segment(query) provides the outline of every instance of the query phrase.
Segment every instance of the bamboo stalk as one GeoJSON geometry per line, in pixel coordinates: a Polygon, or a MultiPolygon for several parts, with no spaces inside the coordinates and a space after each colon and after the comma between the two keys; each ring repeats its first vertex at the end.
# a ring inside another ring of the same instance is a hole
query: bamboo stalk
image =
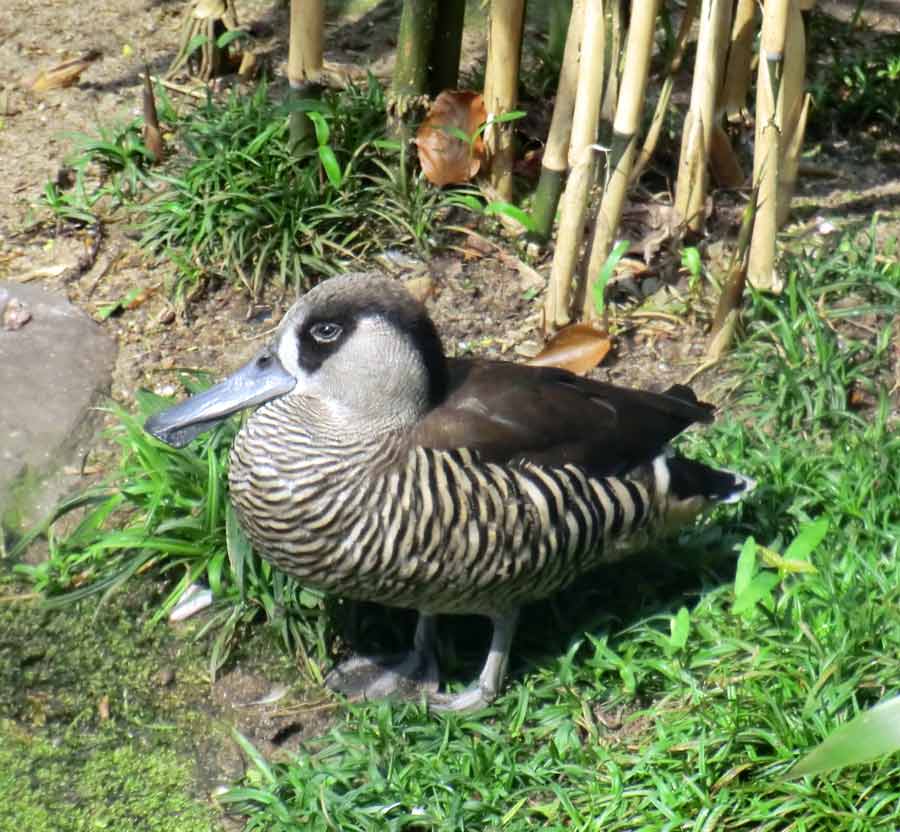
{"type": "MultiPolygon", "coordinates": [[[[321,73],[323,65],[323,33],[324,19],[323,0],[291,0],[288,66],[288,77],[290,88],[290,98],[296,100],[304,97],[307,93],[310,85],[317,81],[321,73]]],[[[289,127],[292,146],[299,148],[308,143],[313,133],[313,127],[307,116],[299,111],[292,111],[290,115],[289,127]]]]}
{"type": "Polygon", "coordinates": [[[802,148],[809,103],[805,94],[806,41],[804,25],[799,2],[791,2],[787,25],[783,85],[778,104],[782,131],[780,147],[777,216],[776,221],[779,229],[788,221],[799,166],[799,158],[802,148]]]}
{"type": "Polygon", "coordinates": [[[402,121],[413,103],[428,93],[428,67],[434,32],[434,26],[437,15],[436,0],[404,0],[399,27],[395,69],[392,84],[390,108],[394,117],[402,121]]]}
{"type": "Polygon", "coordinates": [[[323,0],[291,0],[291,11],[288,64],[288,79],[292,88],[297,88],[311,81],[317,80],[323,67],[323,37],[324,17],[323,0]]]}
{"type": "Polygon", "coordinates": [[[602,99],[600,114],[599,141],[605,145],[611,142],[613,125],[618,99],[621,76],[621,64],[623,31],[625,27],[622,11],[622,0],[614,0],[605,4],[606,40],[604,55],[604,66],[605,86],[602,99]]]}
{"type": "Polygon", "coordinates": [[[684,10],[670,61],[668,71],[659,95],[653,117],[642,147],[637,156],[629,181],[630,185],[638,181],[655,151],[665,120],[674,86],[674,78],[680,68],[688,38],[698,9],[699,0],[688,0],[684,10]]]}
{"type": "Polygon", "coordinates": [[[778,204],[778,222],[780,227],[787,221],[790,211],[792,197],[796,187],[800,166],[800,161],[809,109],[812,99],[812,95],[807,93],[801,103],[800,113],[791,135],[787,137],[786,146],[784,150],[781,175],[779,181],[778,204]]]}
{"type": "Polygon", "coordinates": [[[603,86],[605,33],[603,0],[586,0],[585,5],[581,53],[568,157],[569,174],[561,202],[560,221],[548,290],[545,301],[544,329],[548,331],[566,325],[570,320],[570,294],[584,232],[584,223],[587,212],[589,192],[594,173],[594,148],[603,86]]]}
{"type": "Polygon", "coordinates": [[[704,220],[704,208],[708,187],[708,163],[713,131],[716,121],[715,107],[724,63],[724,47],[731,20],[731,0],[703,0],[700,13],[700,26],[692,87],[690,108],[685,119],[674,203],[676,218],[692,231],[701,232],[704,220]]]}
{"type": "Polygon", "coordinates": [[[510,123],[490,122],[492,118],[514,110],[517,102],[518,81],[524,18],[524,0],[491,0],[488,46],[488,64],[485,88],[485,103],[488,113],[489,125],[485,133],[485,143],[490,165],[490,183],[504,201],[512,201],[512,173],[514,157],[514,125],[510,123]]]}
{"type": "Polygon", "coordinates": [[[434,32],[430,53],[429,94],[434,97],[444,90],[456,89],[457,85],[462,43],[462,37],[466,3],[465,0],[441,0],[437,4],[434,32]]]}
{"type": "Polygon", "coordinates": [[[730,43],[722,97],[722,105],[729,121],[738,122],[745,120],[747,113],[747,99],[750,87],[755,27],[756,0],[737,0],[730,38],[730,43]]]}
{"type": "Polygon", "coordinates": [[[758,202],[750,250],[747,278],[756,289],[779,293],[783,287],[783,282],[775,270],[775,251],[778,211],[778,185],[781,151],[782,126],[777,104],[781,96],[784,61],[784,53],[791,0],[766,0],[764,7],[757,86],[756,111],[757,126],[754,153],[754,185],[758,192],[758,202]]]}
{"type": "Polygon", "coordinates": [[[658,0],[633,0],[631,12],[631,20],[626,41],[622,82],[613,128],[612,146],[606,162],[607,175],[594,233],[586,278],[582,315],[587,321],[597,316],[593,295],[593,284],[612,248],[613,240],[619,224],[630,175],[637,150],[637,137],[644,105],[649,68],[652,55],[658,4],[658,0]]]}
{"type": "Polygon", "coordinates": [[[572,122],[575,105],[575,94],[580,62],[580,51],[584,20],[585,0],[574,0],[569,21],[556,98],[547,140],[543,155],[541,173],[533,203],[532,214],[535,225],[535,236],[542,241],[549,239],[567,168],[567,156],[572,130],[572,122]]]}

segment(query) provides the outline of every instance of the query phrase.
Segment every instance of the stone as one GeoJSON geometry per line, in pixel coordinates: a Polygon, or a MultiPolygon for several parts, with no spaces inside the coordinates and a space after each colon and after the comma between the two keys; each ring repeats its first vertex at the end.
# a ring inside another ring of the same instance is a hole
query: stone
{"type": "Polygon", "coordinates": [[[97,428],[99,414],[93,409],[109,391],[117,349],[115,341],[103,333],[98,325],[65,298],[23,283],[0,281],[0,295],[28,310],[31,317],[20,329],[0,329],[0,519],[15,525],[23,521],[34,522],[47,512],[61,495],[58,478],[66,465],[81,457],[97,428]]]}

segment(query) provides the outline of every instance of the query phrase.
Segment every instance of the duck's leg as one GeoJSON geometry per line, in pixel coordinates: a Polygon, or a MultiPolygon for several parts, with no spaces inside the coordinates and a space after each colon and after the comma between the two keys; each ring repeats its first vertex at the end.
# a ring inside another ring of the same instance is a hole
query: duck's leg
{"type": "Polygon", "coordinates": [[[485,707],[491,703],[497,696],[506,673],[509,654],[518,619],[518,609],[508,614],[492,617],[493,633],[488,655],[478,680],[466,690],[459,694],[432,694],[429,698],[429,702],[435,710],[456,712],[474,710],[485,707]]]}
{"type": "Polygon", "coordinates": [[[397,692],[416,694],[420,692],[432,693],[438,690],[439,674],[435,650],[436,624],[435,616],[420,612],[415,633],[413,650],[404,656],[380,657],[355,656],[341,663],[326,676],[325,683],[329,688],[354,700],[372,700],[386,697],[397,692]]]}

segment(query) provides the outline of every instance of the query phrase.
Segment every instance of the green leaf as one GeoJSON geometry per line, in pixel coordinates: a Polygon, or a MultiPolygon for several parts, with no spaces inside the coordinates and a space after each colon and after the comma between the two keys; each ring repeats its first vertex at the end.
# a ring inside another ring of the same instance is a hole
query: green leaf
{"type": "Polygon", "coordinates": [[[702,272],[702,263],[699,251],[696,247],[689,246],[684,248],[682,252],[682,264],[689,272],[692,276],[696,278],[700,276],[702,272]]]}
{"type": "Polygon", "coordinates": [[[605,293],[606,287],[613,274],[618,263],[630,247],[630,241],[622,240],[617,243],[608,256],[592,286],[592,295],[597,313],[603,313],[605,306],[605,293]]]}
{"type": "Polygon", "coordinates": [[[491,201],[484,209],[485,215],[504,215],[512,219],[517,222],[529,231],[535,230],[534,220],[528,212],[510,203],[499,201],[491,201]]]}
{"type": "Polygon", "coordinates": [[[780,581],[780,577],[777,573],[766,571],[755,576],[745,590],[735,598],[732,608],[733,614],[740,614],[754,608],[757,603],[771,596],[771,592],[780,581]]]}
{"type": "Polygon", "coordinates": [[[225,32],[216,40],[216,44],[218,47],[223,49],[235,40],[248,37],[248,33],[246,31],[239,29],[232,29],[225,32]]]}
{"type": "Polygon", "coordinates": [[[196,50],[205,45],[209,42],[209,38],[203,34],[198,34],[191,38],[187,45],[187,55],[193,54],[196,50]]]}
{"type": "Polygon", "coordinates": [[[691,620],[689,610],[685,607],[681,607],[676,615],[671,618],[670,625],[670,637],[669,641],[672,647],[676,650],[683,650],[686,645],[690,631],[691,620]]]}
{"type": "Polygon", "coordinates": [[[479,199],[473,196],[464,194],[451,194],[446,201],[450,204],[458,205],[478,214],[484,213],[485,209],[483,205],[479,199]]]}
{"type": "Polygon", "coordinates": [[[818,570],[807,560],[799,559],[788,559],[784,557],[777,552],[767,547],[759,545],[758,549],[762,563],[767,567],[774,568],[786,573],[816,574],[818,570]]]}
{"type": "Polygon", "coordinates": [[[317,142],[320,148],[328,144],[330,136],[330,130],[326,121],[320,112],[308,111],[307,116],[313,124],[315,130],[317,142]]]}
{"type": "Polygon", "coordinates": [[[756,551],[757,547],[754,539],[751,535],[745,541],[741,549],[737,563],[734,585],[734,591],[736,598],[744,593],[749,585],[756,570],[756,551]]]}
{"type": "Polygon", "coordinates": [[[524,111],[520,111],[511,111],[498,115],[492,117],[491,120],[494,123],[503,123],[521,119],[528,114],[524,111]]]}
{"type": "Polygon", "coordinates": [[[244,735],[235,729],[232,729],[232,736],[237,743],[259,772],[271,786],[275,786],[278,781],[276,776],[273,770],[263,756],[244,735]]]}
{"type": "Polygon", "coordinates": [[[343,179],[339,164],[333,150],[327,146],[320,146],[318,149],[319,157],[328,178],[332,185],[336,188],[340,188],[343,179]]]}
{"type": "Polygon", "coordinates": [[[788,560],[808,560],[811,553],[825,537],[829,528],[829,522],[827,518],[820,519],[803,525],[795,538],[784,553],[784,558],[788,560]]]}
{"type": "Polygon", "coordinates": [[[819,745],[806,755],[785,777],[791,778],[820,773],[834,769],[868,762],[882,756],[895,753],[900,749],[900,697],[893,697],[854,717],[850,722],[838,728],[819,745]]]}
{"type": "Polygon", "coordinates": [[[458,127],[450,125],[441,125],[442,130],[465,144],[472,144],[474,138],[465,132],[465,131],[458,127]]]}

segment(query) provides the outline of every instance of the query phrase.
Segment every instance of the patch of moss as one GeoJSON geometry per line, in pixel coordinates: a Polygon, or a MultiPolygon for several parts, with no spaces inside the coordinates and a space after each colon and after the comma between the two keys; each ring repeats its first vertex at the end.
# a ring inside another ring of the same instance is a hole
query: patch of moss
{"type": "Polygon", "coordinates": [[[21,593],[22,589],[10,576],[0,573],[0,750],[0,830],[140,830],[174,832],[216,829],[216,814],[198,783],[195,768],[195,739],[227,732],[225,726],[211,725],[201,706],[208,691],[204,646],[174,635],[165,627],[145,628],[160,592],[153,581],[141,581],[100,607],[96,598],[53,610],[21,593]]]}
{"type": "Polygon", "coordinates": [[[23,732],[20,726],[10,720],[0,720],[0,829],[65,832],[137,829],[148,832],[200,832],[217,828],[212,809],[188,795],[185,785],[192,779],[191,764],[175,751],[153,746],[139,738],[126,742],[113,731],[105,737],[73,738],[61,744],[23,732]]]}

